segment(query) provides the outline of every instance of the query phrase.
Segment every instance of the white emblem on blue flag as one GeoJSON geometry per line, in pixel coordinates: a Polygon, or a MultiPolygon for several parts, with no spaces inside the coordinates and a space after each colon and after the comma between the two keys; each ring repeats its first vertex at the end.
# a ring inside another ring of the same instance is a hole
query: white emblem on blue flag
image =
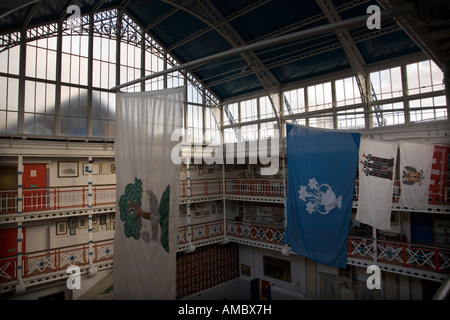
{"type": "Polygon", "coordinates": [[[306,210],[311,214],[316,211],[321,214],[327,214],[336,207],[341,210],[342,200],[342,195],[336,196],[331,187],[327,184],[323,184],[319,185],[315,178],[309,179],[308,186],[301,186],[298,192],[301,200],[306,202],[306,210]]]}

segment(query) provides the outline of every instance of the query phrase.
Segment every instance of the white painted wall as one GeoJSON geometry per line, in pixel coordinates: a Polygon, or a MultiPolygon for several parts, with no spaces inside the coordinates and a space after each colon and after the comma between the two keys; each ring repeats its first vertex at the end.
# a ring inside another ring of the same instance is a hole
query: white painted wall
{"type": "MultiPolygon", "coordinates": [[[[87,174],[84,174],[83,166],[88,163],[88,158],[57,158],[52,160],[48,165],[49,176],[48,183],[49,187],[56,187],[79,186],[87,186],[89,180],[87,174]],[[58,161],[74,161],[78,162],[78,177],[58,177],[58,161]]],[[[102,174],[102,165],[105,165],[105,170],[108,165],[111,169],[111,166],[114,162],[110,160],[98,160],[94,162],[95,165],[99,164],[100,169],[99,174],[92,174],[92,181],[94,186],[99,185],[112,184],[116,184],[116,174],[114,173],[102,174]]]]}

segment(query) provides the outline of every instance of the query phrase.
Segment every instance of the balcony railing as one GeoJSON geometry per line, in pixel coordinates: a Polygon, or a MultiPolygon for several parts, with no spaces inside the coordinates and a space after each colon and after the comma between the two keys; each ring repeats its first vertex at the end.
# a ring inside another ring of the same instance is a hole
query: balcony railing
{"type": "MultiPolygon", "coordinates": [[[[89,197],[89,189],[86,185],[79,187],[61,187],[51,188],[29,189],[23,190],[22,198],[23,200],[23,212],[36,212],[48,210],[55,210],[81,208],[88,207],[89,197]]],[[[92,187],[92,206],[114,205],[116,200],[116,185],[108,185],[106,186],[96,186],[92,187]]],[[[17,190],[13,191],[0,191],[0,213],[17,213],[18,209],[17,198],[17,190]]]]}
{"type": "MultiPolygon", "coordinates": [[[[253,197],[263,199],[272,199],[276,198],[283,199],[285,192],[285,184],[282,179],[225,179],[225,189],[224,191],[222,179],[208,179],[191,181],[189,190],[187,181],[180,181],[180,200],[186,200],[190,191],[190,198],[199,198],[211,196],[221,196],[225,191],[225,195],[232,196],[253,197]]],[[[23,191],[23,212],[37,212],[47,210],[56,210],[82,208],[86,208],[88,205],[89,190],[87,186],[82,186],[78,187],[64,187],[33,189],[27,189],[23,191]]],[[[105,186],[94,186],[92,189],[92,206],[114,205],[116,202],[116,185],[107,185],[105,186]]],[[[17,203],[17,190],[11,190],[9,191],[0,191],[0,213],[17,213],[18,208],[17,203]]],[[[436,207],[443,206],[448,207],[450,204],[450,183],[448,183],[443,197],[439,199],[435,198],[430,198],[428,205],[436,207]]],[[[393,195],[393,206],[399,201],[401,190],[401,186],[400,181],[395,181],[393,195]]],[[[359,184],[356,180],[354,195],[354,200],[356,204],[358,197],[359,184]]]]}
{"type": "Polygon", "coordinates": [[[227,220],[227,234],[228,236],[263,242],[271,244],[284,244],[282,241],[285,233],[285,229],[249,223],[239,222],[235,221],[227,220]]]}
{"type": "MultiPolygon", "coordinates": [[[[385,263],[408,268],[419,269],[440,273],[450,273],[450,248],[423,245],[404,242],[376,241],[376,251],[373,239],[358,238],[351,236],[349,240],[348,257],[370,261],[374,263],[385,263]]],[[[236,240],[249,240],[245,242],[262,243],[272,245],[280,245],[285,246],[283,239],[285,232],[285,228],[276,228],[269,226],[226,220],[227,229],[226,236],[236,240]]],[[[211,222],[213,223],[202,225],[196,225],[191,232],[195,235],[197,230],[202,230],[201,236],[193,236],[191,240],[193,244],[208,240],[209,236],[206,231],[210,226],[217,225],[223,226],[223,222],[211,222]]],[[[180,231],[183,235],[186,231],[186,227],[182,227],[179,231],[178,245],[186,244],[188,240],[183,236],[180,237],[180,231]]],[[[210,237],[217,237],[220,233],[215,233],[210,237]]]]}
{"type": "Polygon", "coordinates": [[[407,267],[419,269],[424,269],[439,273],[446,273],[450,272],[450,248],[445,248],[404,242],[376,241],[376,251],[373,240],[369,239],[349,237],[349,257],[366,260],[398,265],[403,267],[407,267]]]}
{"type": "MultiPolygon", "coordinates": [[[[380,241],[351,236],[349,238],[348,257],[356,259],[406,268],[425,270],[441,274],[446,274],[450,272],[450,248],[423,245],[404,242],[380,241]]],[[[270,226],[226,220],[226,234],[224,234],[224,221],[216,221],[191,226],[190,231],[187,226],[179,227],[177,239],[179,250],[186,249],[188,244],[201,245],[214,241],[220,241],[225,239],[225,235],[232,241],[254,244],[262,244],[268,246],[287,247],[282,240],[285,232],[285,228],[275,228],[270,226]],[[189,241],[189,230],[192,236],[189,241]]],[[[16,256],[0,258],[0,283],[12,282],[17,279],[17,272],[21,272],[22,279],[43,276],[49,273],[65,271],[70,265],[84,266],[89,263],[89,244],[82,244],[73,246],[22,254],[22,269],[17,269],[18,261],[16,256]]],[[[112,261],[114,254],[114,244],[112,239],[108,240],[93,243],[93,264],[105,261],[112,261]]]]}
{"type": "Polygon", "coordinates": [[[203,240],[216,238],[220,237],[222,239],[224,234],[223,221],[215,221],[210,223],[195,225],[191,226],[190,231],[188,226],[184,226],[178,229],[177,245],[181,246],[188,243],[189,243],[189,230],[191,235],[191,242],[197,242],[203,240]]]}
{"type": "MultiPolygon", "coordinates": [[[[54,272],[63,271],[67,269],[70,265],[83,266],[89,264],[89,244],[82,244],[73,246],[40,251],[22,254],[23,266],[19,270],[23,279],[54,272]]],[[[114,251],[114,243],[112,238],[108,240],[93,242],[93,263],[97,263],[113,259],[114,251]]],[[[17,256],[13,256],[0,259],[0,283],[10,282],[17,279],[17,256]]]]}
{"type": "MultiPolygon", "coordinates": [[[[225,179],[225,195],[240,196],[244,196],[266,197],[271,198],[276,197],[283,198],[285,194],[285,185],[282,179],[225,179]]],[[[191,181],[190,186],[190,197],[204,197],[223,194],[223,179],[210,179],[208,180],[199,180],[191,181]]],[[[450,206],[450,182],[448,182],[443,196],[439,198],[435,197],[429,199],[429,206],[435,206],[437,205],[450,206]]],[[[399,202],[401,191],[401,184],[399,180],[394,181],[394,188],[392,197],[394,206],[399,202]]],[[[188,185],[187,181],[180,181],[180,199],[186,199],[188,196],[188,185]]],[[[359,185],[358,179],[355,184],[354,195],[354,201],[358,201],[359,185]]]]}
{"type": "MultiPolygon", "coordinates": [[[[284,197],[283,179],[225,179],[225,195],[232,195],[255,196],[276,197],[284,197]]],[[[190,186],[190,197],[198,197],[223,194],[223,179],[211,179],[209,180],[200,180],[191,181],[190,186]]],[[[188,194],[188,185],[187,181],[180,181],[180,198],[183,199],[187,198],[188,194]]]]}
{"type": "Polygon", "coordinates": [[[237,195],[255,196],[272,197],[284,197],[284,187],[282,179],[226,179],[226,194],[237,195]]]}

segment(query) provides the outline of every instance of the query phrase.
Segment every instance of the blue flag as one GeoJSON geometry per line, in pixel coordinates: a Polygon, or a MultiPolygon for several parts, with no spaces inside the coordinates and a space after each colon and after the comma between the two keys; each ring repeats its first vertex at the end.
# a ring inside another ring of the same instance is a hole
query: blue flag
{"type": "Polygon", "coordinates": [[[284,241],[291,246],[292,251],[323,264],[341,268],[345,268],[347,263],[348,241],[354,188],[357,169],[360,138],[360,133],[341,132],[297,126],[287,124],[287,158],[288,176],[287,199],[287,226],[284,241]]]}

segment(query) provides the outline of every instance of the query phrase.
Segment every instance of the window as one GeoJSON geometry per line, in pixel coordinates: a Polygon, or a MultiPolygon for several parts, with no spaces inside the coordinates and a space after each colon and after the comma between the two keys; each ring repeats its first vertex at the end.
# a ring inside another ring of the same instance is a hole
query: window
{"type": "Polygon", "coordinates": [[[252,125],[241,126],[241,141],[254,141],[258,140],[258,124],[254,124],[252,125]]]}
{"type": "Polygon", "coordinates": [[[308,97],[308,111],[314,111],[326,109],[332,107],[332,96],[331,81],[326,83],[320,84],[308,87],[307,89],[308,97]]]}
{"type": "Polygon", "coordinates": [[[336,103],[336,107],[344,106],[361,103],[362,102],[361,97],[356,78],[351,76],[350,78],[342,79],[335,81],[336,103]]]}
{"type": "Polygon", "coordinates": [[[205,127],[204,142],[208,144],[218,144],[222,143],[221,135],[220,132],[219,127],[216,120],[216,116],[218,116],[220,111],[218,109],[215,116],[214,109],[206,107],[205,117],[205,127]]]}
{"type": "MultiPolygon", "coordinates": [[[[145,53],[145,76],[164,70],[164,62],[163,58],[160,53],[158,45],[146,34],[145,43],[146,48],[145,53]]],[[[163,76],[155,78],[145,81],[145,90],[147,91],[164,89],[164,77],[163,76]]],[[[168,81],[168,87],[177,87],[183,85],[183,76],[178,73],[177,76],[171,76],[168,81]],[[176,81],[177,85],[174,85],[174,81],[176,81]]]]}
{"type": "Polygon", "coordinates": [[[4,93],[0,95],[0,132],[9,133],[17,133],[18,127],[18,108],[19,86],[19,80],[14,78],[0,77],[0,89],[4,93]]]}
{"type": "MultiPolygon", "coordinates": [[[[21,46],[17,45],[13,47],[12,47],[7,50],[1,51],[0,54],[0,72],[15,75],[19,75],[20,55],[20,47],[21,46]]],[[[19,34],[18,33],[11,35],[19,36],[19,34]]]]}
{"type": "Polygon", "coordinates": [[[407,72],[408,94],[409,95],[431,92],[445,89],[443,81],[444,77],[443,73],[437,65],[430,60],[420,62],[407,65],[407,72]]]}
{"type": "Polygon", "coordinates": [[[60,130],[62,136],[88,136],[88,114],[87,110],[88,98],[88,89],[66,86],[61,86],[61,126],[60,130]]]}
{"type": "Polygon", "coordinates": [[[352,130],[361,129],[365,128],[365,118],[364,109],[362,108],[356,108],[354,109],[349,109],[342,111],[338,111],[337,113],[338,129],[348,130],[352,130]]]}
{"type": "Polygon", "coordinates": [[[189,104],[188,107],[188,131],[190,138],[189,142],[194,143],[203,143],[203,107],[201,106],[189,104]]]}
{"type": "Polygon", "coordinates": [[[48,83],[27,80],[25,83],[25,113],[24,118],[25,124],[24,129],[26,134],[36,134],[51,135],[55,134],[55,93],[56,85],[48,83]]]}
{"type": "Polygon", "coordinates": [[[251,121],[258,120],[258,112],[257,99],[253,99],[249,100],[243,101],[240,104],[240,116],[241,122],[246,122],[251,121]]]}
{"type": "MultiPolygon", "coordinates": [[[[141,43],[141,28],[136,24],[125,14],[122,21],[123,27],[127,30],[121,39],[120,48],[120,83],[125,83],[137,79],[141,77],[141,58],[142,54],[141,43]]],[[[123,91],[132,92],[137,92],[141,91],[141,84],[139,83],[122,89],[123,91]]]]}
{"type": "MultiPolygon", "coordinates": [[[[26,76],[29,77],[56,81],[57,41],[56,37],[51,37],[32,41],[27,43],[26,48],[26,76]]],[[[65,62],[69,69],[66,72],[66,76],[70,77],[70,68],[71,62],[63,61],[63,67],[65,62]]],[[[80,61],[78,59],[76,67],[77,69],[76,73],[79,74],[81,69],[80,61]]],[[[88,72],[87,68],[81,70],[88,72]]]]}
{"type": "Polygon", "coordinates": [[[92,105],[92,135],[95,137],[99,137],[110,138],[114,137],[114,126],[116,103],[116,99],[115,94],[111,93],[94,90],[93,92],[92,105]]]}
{"type": "Polygon", "coordinates": [[[224,112],[225,124],[227,125],[231,125],[237,123],[239,123],[239,107],[238,103],[232,103],[234,104],[225,105],[224,108],[224,112]]]}
{"type": "MultiPolygon", "coordinates": [[[[176,73],[169,74],[167,78],[168,86],[168,88],[174,88],[179,87],[184,85],[184,76],[183,76],[178,72],[174,72],[176,73]]],[[[146,90],[148,90],[147,88],[146,90]]]]}
{"type": "Polygon", "coordinates": [[[115,65],[116,57],[116,41],[115,41],[104,36],[98,36],[94,36],[93,51],[93,87],[99,88],[108,89],[116,85],[116,69],[115,65]]]}
{"type": "Polygon", "coordinates": [[[285,115],[292,114],[302,113],[306,111],[305,103],[305,99],[304,88],[299,88],[301,89],[297,89],[285,92],[283,96],[284,96],[284,108],[285,112],[284,113],[285,115]]]}
{"type": "Polygon", "coordinates": [[[307,119],[302,118],[299,118],[295,119],[289,119],[285,121],[288,123],[295,124],[305,126],[307,125],[306,120],[307,119]]]}
{"type": "Polygon", "coordinates": [[[381,100],[399,97],[403,96],[402,87],[401,67],[397,67],[395,68],[387,69],[375,72],[370,73],[370,79],[374,96],[374,100],[381,100]]]}
{"type": "Polygon", "coordinates": [[[202,104],[203,99],[202,96],[202,92],[198,90],[198,88],[191,83],[189,83],[187,87],[187,96],[188,102],[199,104],[202,104]]]}
{"type": "Polygon", "coordinates": [[[313,117],[309,118],[309,126],[312,127],[329,129],[333,129],[334,127],[334,122],[333,117],[332,115],[326,116],[328,115],[322,115],[319,117],[313,117]]]}
{"type": "Polygon", "coordinates": [[[240,140],[240,128],[236,128],[225,128],[224,131],[224,142],[227,143],[232,143],[239,142],[240,140]]]}
{"type": "MultiPolygon", "coordinates": [[[[380,109],[382,110],[381,114],[383,119],[383,125],[386,126],[396,125],[403,124],[405,123],[404,112],[404,107],[402,102],[398,102],[400,103],[393,103],[380,105],[380,109]]],[[[375,123],[377,123],[376,115],[374,112],[373,117],[374,124],[375,123]]]]}
{"type": "Polygon", "coordinates": [[[436,97],[433,97],[414,100],[410,100],[410,120],[416,122],[426,121],[433,120],[443,120],[447,119],[446,100],[446,96],[440,96],[436,97]],[[435,108],[440,107],[442,108],[435,108]]]}
{"type": "Polygon", "coordinates": [[[77,34],[74,30],[70,29],[64,32],[62,43],[62,63],[61,82],[66,83],[88,86],[88,66],[89,44],[89,38],[87,34],[77,34]]]}
{"type": "Polygon", "coordinates": [[[264,122],[260,123],[259,138],[259,139],[263,139],[279,137],[278,126],[277,128],[277,123],[276,121],[272,121],[270,122],[264,122]]]}
{"type": "Polygon", "coordinates": [[[272,104],[270,101],[269,97],[265,96],[259,99],[260,117],[260,119],[263,119],[275,117],[275,115],[273,109],[272,104]]]}

